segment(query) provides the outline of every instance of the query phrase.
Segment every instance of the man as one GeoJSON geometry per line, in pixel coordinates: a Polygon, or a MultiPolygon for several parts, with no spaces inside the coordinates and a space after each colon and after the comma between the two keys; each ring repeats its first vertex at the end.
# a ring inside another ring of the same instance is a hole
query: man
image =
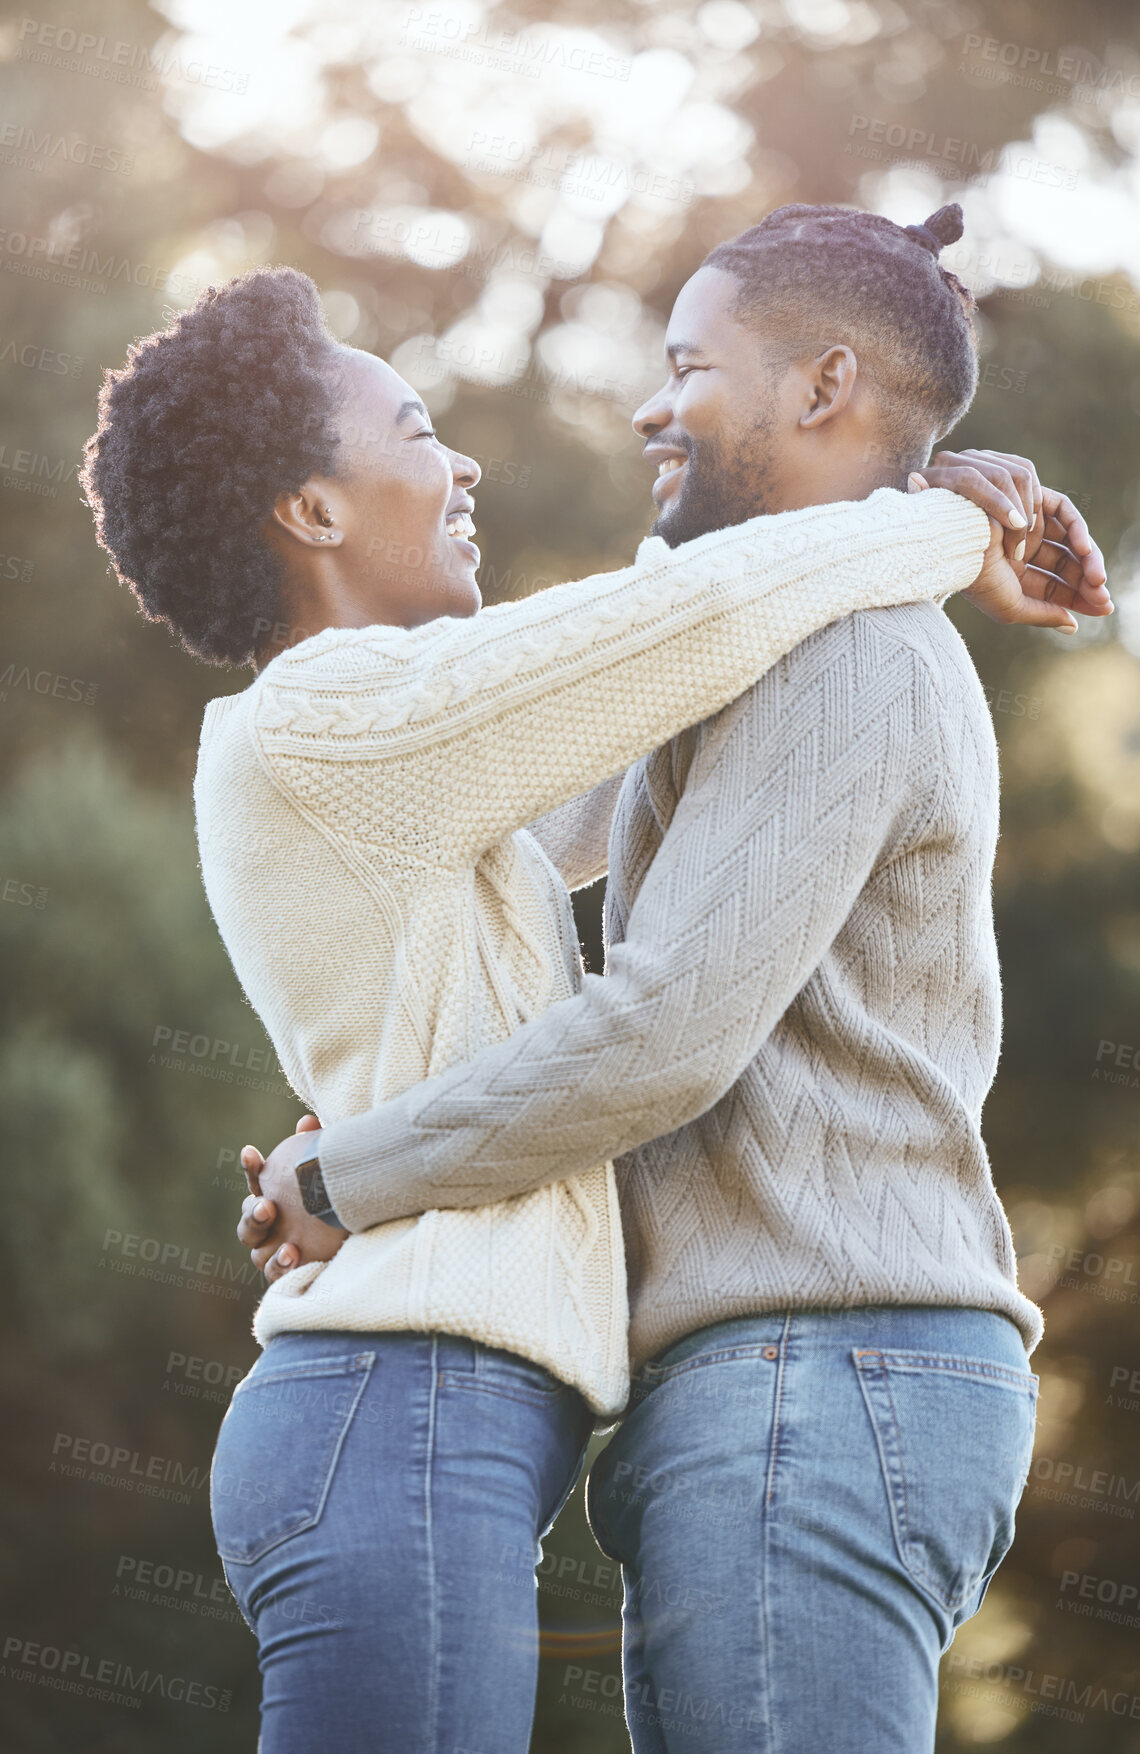
{"type": "MultiPolygon", "coordinates": [[[[590,1477],[587,1511],[602,1548],[624,1566],[626,1708],[637,1754],[677,1749],[916,1754],[933,1746],[938,1660],[1007,1550],[1032,1448],[1040,1313],[1018,1290],[1010,1231],[991,1179],[978,1118],[997,1063],[1000,997],[989,891],[998,812],[996,750],[984,698],[961,640],[933,606],[856,613],[813,636],[731,706],[641,762],[626,776],[612,824],[605,974],[495,1046],[374,1111],[327,1129],[312,1149],[330,1207],[352,1229],[432,1208],[497,1200],[616,1157],[629,1269],[634,1390],[627,1416],[590,1477]]],[[[789,207],[713,253],[680,294],[668,330],[669,382],[634,418],[658,471],[656,533],[672,545],[748,517],[904,485],[951,427],[971,401],[977,370],[966,295],[937,264],[938,248],[961,230],[952,208],[905,232],[875,215],[789,207]]],[[[1098,558],[1069,503],[1046,494],[1042,552],[1091,613],[1110,612],[1098,558]]],[[[995,479],[1024,495],[1042,533],[1032,471],[987,463],[995,479]]],[[[260,1245],[268,1234],[248,1213],[238,1234],[260,1245]]],[[[284,1204],[287,1184],[263,1174],[262,1191],[284,1204]]]]}

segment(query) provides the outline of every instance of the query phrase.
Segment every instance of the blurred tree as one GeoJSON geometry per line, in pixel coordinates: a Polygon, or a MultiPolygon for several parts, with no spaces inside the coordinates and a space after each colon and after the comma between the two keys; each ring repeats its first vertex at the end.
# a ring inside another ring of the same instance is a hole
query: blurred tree
{"type": "MultiPolygon", "coordinates": [[[[124,1556],[173,1566],[211,1582],[221,1574],[212,1543],[204,1480],[229,1388],[257,1356],[249,1325],[260,1282],[233,1235],[242,1181],[235,1157],[248,1136],[268,1142],[289,1131],[300,1108],[268,1064],[274,1057],[228,966],[201,891],[191,824],[184,801],[141,789],[98,743],[74,741],[28,760],[0,806],[4,1036],[0,1056],[0,1086],[9,1150],[6,1270],[0,1288],[5,1328],[20,1339],[4,1353],[4,1390],[21,1415],[9,1433],[8,1456],[18,1490],[4,1494],[5,1547],[20,1585],[8,1608],[18,1636],[197,1678],[252,1698],[251,1641],[239,1621],[205,1622],[179,1609],[135,1607],[115,1592],[124,1556]],[[122,1448],[135,1462],[60,1478],[76,1439],[122,1448]],[[135,1491],[150,1456],[164,1459],[157,1478],[190,1479],[188,1495],[141,1497],[135,1491]],[[181,1056],[166,1049],[179,1029],[198,1039],[181,1056]],[[188,1376],[190,1358],[210,1362],[209,1375],[188,1376]]],[[[0,1742],[13,1749],[70,1745],[140,1750],[168,1740],[173,1720],[160,1698],[115,1724],[89,1702],[50,1698],[60,1742],[32,1733],[22,1689],[0,1688],[0,1742]]],[[[218,1745],[205,1715],[182,1711],[177,1746],[188,1749],[218,1745]]],[[[232,1725],[235,1747],[256,1737],[248,1716],[232,1725]]]]}

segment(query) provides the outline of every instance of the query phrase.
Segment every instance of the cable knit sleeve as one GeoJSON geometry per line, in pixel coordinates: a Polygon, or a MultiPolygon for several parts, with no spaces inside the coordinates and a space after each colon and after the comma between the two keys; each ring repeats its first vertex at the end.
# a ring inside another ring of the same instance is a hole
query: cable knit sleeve
{"type": "Polygon", "coordinates": [[[331,629],[274,660],[262,676],[254,733],[273,776],[301,807],[340,837],[390,848],[402,858],[453,869],[469,864],[510,833],[607,779],[671,736],[726,706],[810,633],[857,609],[928,599],[968,585],[977,574],[989,537],[989,520],[975,505],[942,489],[910,496],[882,488],[868,498],[758,518],[670,550],[659,537],[644,541],[632,566],[490,608],[469,620],[443,618],[416,629],[331,629]]]}

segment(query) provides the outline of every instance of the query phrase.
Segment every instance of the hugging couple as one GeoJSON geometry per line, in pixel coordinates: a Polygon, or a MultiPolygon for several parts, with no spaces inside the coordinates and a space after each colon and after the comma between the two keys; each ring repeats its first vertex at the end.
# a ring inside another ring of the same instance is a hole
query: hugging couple
{"type": "Polygon", "coordinates": [[[290,269],[257,270],[205,294],[106,378],[84,475],[101,542],[143,606],[205,661],[253,665],[254,682],[206,707],[195,788],[202,875],[228,953],[310,1117],[266,1159],[249,1147],[241,1236],[271,1281],[253,1323],[262,1351],[223,1419],[211,1479],[215,1533],[228,1580],[260,1647],[263,1754],[527,1754],[536,1689],[538,1544],[571,1492],[593,1432],[619,1423],[587,1481],[587,1516],[602,1551],[623,1567],[626,1712],[635,1753],[920,1754],[933,1748],[938,1662],[1008,1549],[1033,1443],[1041,1312],[1024,1296],[978,1123],[998,1054],[1001,997],[990,900],[999,784],[991,718],[966,648],[938,605],[957,590],[997,620],[1063,628],[1111,610],[1102,561],[1078,512],[1020,457],[930,451],[968,408],[978,378],[970,297],[937,256],[962,230],[956,206],[910,228],[844,208],[792,206],[713,251],[681,290],[667,329],[668,380],[636,414],[659,516],[631,566],[481,610],[471,515],[479,467],[436,436],[420,398],[383,360],[329,339],[313,283],[290,269]],[[569,893],[607,872],[605,977],[583,973],[569,893]]]}

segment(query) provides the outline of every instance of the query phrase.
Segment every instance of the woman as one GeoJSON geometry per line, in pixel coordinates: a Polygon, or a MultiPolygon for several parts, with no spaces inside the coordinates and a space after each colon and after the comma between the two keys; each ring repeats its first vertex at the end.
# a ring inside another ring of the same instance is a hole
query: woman
{"type": "MultiPolygon", "coordinates": [[[[206,661],[253,662],[254,684],[207,707],[194,792],[206,893],[237,972],[301,1098],[328,1122],[361,1111],[471,1053],[575,988],[582,975],[567,890],[601,872],[616,775],[641,754],[724,705],[813,630],[856,608],[935,596],[981,575],[980,590],[1019,592],[984,516],[949,493],[892,494],[755,521],[672,550],[650,539],[632,567],[480,613],[471,515],[478,465],[439,443],[420,400],[385,362],[330,341],[312,282],[289,270],[262,270],[207,293],[169,328],[138,343],[105,385],[84,475],[102,543],[144,607],[206,661]]],[[[302,1265],[272,1285],[254,1319],[263,1351],[223,1421],[211,1479],[215,1529],[228,1580],[258,1641],[264,1680],[262,1750],[526,1750],[536,1679],[534,1562],[538,1543],[572,1488],[594,1422],[622,1410],[627,1392],[623,1255],[611,1170],[605,1167],[492,1207],[429,1213],[354,1235],[313,1220],[302,1265]]]]}

